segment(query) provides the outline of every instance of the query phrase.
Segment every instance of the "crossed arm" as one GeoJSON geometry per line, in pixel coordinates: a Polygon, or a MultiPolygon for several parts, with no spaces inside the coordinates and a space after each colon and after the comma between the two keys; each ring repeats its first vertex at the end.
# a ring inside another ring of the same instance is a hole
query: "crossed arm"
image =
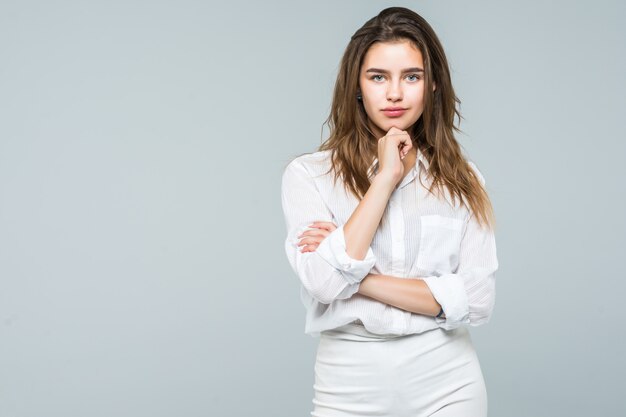
{"type": "MultiPolygon", "coordinates": [[[[358,293],[392,306],[414,313],[435,316],[440,312],[441,306],[435,299],[427,284],[421,279],[400,278],[389,275],[368,273],[358,286],[358,293]]],[[[302,251],[311,252],[331,232],[337,228],[332,222],[319,221],[310,225],[319,231],[305,232],[298,237],[310,235],[302,240],[302,251]]],[[[445,318],[445,314],[439,317],[445,318]]]]}
{"type": "MultiPolygon", "coordinates": [[[[427,315],[435,316],[440,312],[441,306],[435,299],[427,284],[422,279],[410,279],[402,278],[386,275],[368,274],[361,282],[359,288],[358,293],[379,301],[410,312],[427,315]]],[[[445,317],[445,314],[439,317],[445,317]]]]}
{"type": "Polygon", "coordinates": [[[409,278],[369,273],[377,261],[370,246],[391,192],[383,177],[375,177],[368,191],[346,223],[337,226],[329,221],[333,216],[321,198],[312,177],[302,164],[292,162],[283,175],[282,200],[288,233],[285,242],[285,249],[290,263],[308,294],[319,303],[329,304],[336,300],[349,298],[357,292],[365,296],[407,311],[430,316],[444,329],[452,329],[463,324],[477,326],[487,322],[490,318],[495,302],[495,274],[498,264],[493,230],[484,230],[471,215],[467,221],[459,252],[459,265],[456,271],[438,275],[409,278]],[[309,248],[298,247],[314,241],[318,243],[309,248]],[[442,307],[446,317],[436,317],[442,307]],[[318,226],[326,222],[326,230],[318,226]]]}
{"type": "MultiPolygon", "coordinates": [[[[343,227],[346,245],[346,253],[355,260],[362,260],[366,257],[367,252],[391,195],[394,190],[396,182],[382,175],[376,175],[370,187],[346,223],[343,227]]],[[[427,284],[422,279],[410,279],[394,277],[389,275],[369,274],[359,284],[358,293],[376,300],[413,313],[435,316],[441,311],[441,306],[434,297],[427,284]]],[[[441,316],[445,318],[445,314],[441,316]]]]}

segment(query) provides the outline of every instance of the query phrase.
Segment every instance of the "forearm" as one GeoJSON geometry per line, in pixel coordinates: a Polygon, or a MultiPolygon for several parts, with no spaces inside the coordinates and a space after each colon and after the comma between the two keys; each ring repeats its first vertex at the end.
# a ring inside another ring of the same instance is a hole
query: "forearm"
{"type": "MultiPolygon", "coordinates": [[[[361,281],[358,293],[377,300],[389,305],[414,313],[435,316],[440,312],[441,306],[435,299],[427,284],[422,279],[415,279],[399,278],[387,275],[377,274],[369,274],[361,281]]],[[[440,317],[445,317],[445,314],[440,317]]]]}
{"type": "Polygon", "coordinates": [[[344,233],[346,245],[346,252],[353,258],[359,260],[364,259],[372,241],[395,186],[394,182],[386,176],[378,174],[373,180],[368,190],[344,226],[344,233]]]}

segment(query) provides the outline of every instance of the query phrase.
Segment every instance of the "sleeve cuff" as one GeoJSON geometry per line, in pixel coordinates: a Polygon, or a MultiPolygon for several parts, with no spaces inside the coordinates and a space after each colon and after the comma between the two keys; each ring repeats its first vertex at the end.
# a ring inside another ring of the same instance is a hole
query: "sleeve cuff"
{"type": "Polygon", "coordinates": [[[439,326],[447,330],[451,330],[463,324],[469,323],[469,304],[463,281],[458,274],[446,274],[439,276],[431,276],[423,278],[431,291],[434,297],[444,310],[445,318],[439,317],[433,317],[439,326]]]}
{"type": "Polygon", "coordinates": [[[358,260],[349,256],[346,251],[346,245],[344,231],[344,225],[341,225],[328,235],[319,245],[316,250],[319,256],[321,257],[332,266],[340,271],[345,278],[350,284],[354,284],[358,283],[364,279],[376,263],[376,258],[370,246],[363,260],[358,260]]]}

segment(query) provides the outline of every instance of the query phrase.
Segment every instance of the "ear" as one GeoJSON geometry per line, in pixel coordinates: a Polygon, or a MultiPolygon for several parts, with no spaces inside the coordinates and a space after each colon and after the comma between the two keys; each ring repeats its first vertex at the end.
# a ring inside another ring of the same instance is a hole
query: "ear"
{"type": "Polygon", "coordinates": [[[433,86],[432,90],[435,91],[436,89],[436,84],[437,83],[433,82],[433,86]]]}

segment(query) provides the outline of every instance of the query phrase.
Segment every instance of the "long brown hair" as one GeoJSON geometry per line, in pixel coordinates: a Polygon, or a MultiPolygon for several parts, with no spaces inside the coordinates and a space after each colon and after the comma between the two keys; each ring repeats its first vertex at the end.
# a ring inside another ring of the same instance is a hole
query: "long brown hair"
{"type": "Polygon", "coordinates": [[[462,132],[454,123],[455,114],[460,125],[462,117],[457,107],[460,103],[453,90],[448,63],[442,46],[434,31],[425,19],[412,10],[402,7],[390,7],[383,10],[355,32],[346,48],[341,61],[334,90],[330,114],[323,124],[328,124],[330,131],[329,138],[319,146],[318,151],[331,150],[331,170],[335,170],[335,182],[340,175],[347,189],[361,200],[370,186],[369,169],[377,155],[377,139],[368,126],[368,117],[362,104],[356,98],[359,76],[364,56],[374,42],[395,42],[408,40],[421,51],[424,61],[425,81],[424,111],[409,133],[413,141],[413,146],[420,150],[428,160],[432,183],[429,190],[447,188],[454,204],[457,198],[472,211],[479,224],[495,227],[493,208],[484,186],[484,178],[469,166],[454,135],[454,131],[462,132]],[[433,82],[437,86],[433,92],[433,82]]]}

